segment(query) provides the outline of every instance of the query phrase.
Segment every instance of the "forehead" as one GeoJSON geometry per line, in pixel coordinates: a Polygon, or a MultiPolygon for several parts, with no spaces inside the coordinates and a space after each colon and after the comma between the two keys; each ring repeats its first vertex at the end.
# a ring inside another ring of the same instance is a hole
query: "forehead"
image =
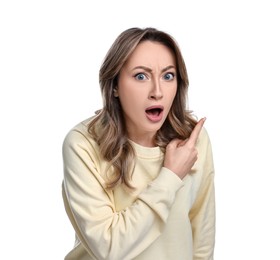
{"type": "Polygon", "coordinates": [[[126,62],[126,65],[129,66],[141,65],[150,66],[158,65],[165,66],[176,65],[176,62],[174,53],[167,47],[161,43],[157,42],[149,41],[145,41],[138,44],[138,45],[132,53],[126,62]]]}

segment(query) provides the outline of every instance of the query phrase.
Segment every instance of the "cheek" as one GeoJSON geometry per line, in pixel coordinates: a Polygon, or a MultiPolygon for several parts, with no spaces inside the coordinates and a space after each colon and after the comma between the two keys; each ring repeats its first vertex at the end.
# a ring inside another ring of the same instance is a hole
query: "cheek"
{"type": "Polygon", "coordinates": [[[139,101],[139,97],[136,92],[131,91],[127,91],[124,89],[119,93],[119,97],[120,103],[124,111],[125,110],[127,113],[132,108],[136,108],[139,101]]]}
{"type": "Polygon", "coordinates": [[[134,84],[136,83],[132,80],[126,80],[121,82],[120,82],[118,94],[119,94],[119,98],[120,102],[123,107],[130,106],[137,106],[137,104],[141,103],[146,96],[143,86],[140,87],[134,84]]]}
{"type": "Polygon", "coordinates": [[[168,114],[172,106],[175,101],[176,94],[177,92],[177,88],[173,88],[175,89],[172,89],[172,91],[169,91],[167,95],[168,99],[166,100],[166,104],[168,107],[168,114]]]}
{"type": "Polygon", "coordinates": [[[169,94],[168,92],[169,101],[170,103],[174,103],[173,102],[177,93],[177,86],[173,87],[175,88],[170,89],[169,94]]]}

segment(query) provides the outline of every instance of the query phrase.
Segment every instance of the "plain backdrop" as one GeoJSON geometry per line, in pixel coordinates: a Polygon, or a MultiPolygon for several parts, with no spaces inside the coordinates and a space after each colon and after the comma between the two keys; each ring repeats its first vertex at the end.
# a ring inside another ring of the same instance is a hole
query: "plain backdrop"
{"type": "Polygon", "coordinates": [[[1,167],[0,202],[1,259],[61,260],[74,244],[74,232],[64,210],[61,194],[61,184],[63,176],[61,146],[65,135],[74,125],[89,117],[102,106],[98,82],[99,68],[107,51],[119,33],[130,27],[155,27],[171,34],[178,42],[185,59],[190,79],[189,98],[189,108],[199,117],[207,116],[206,126],[212,142],[216,172],[217,229],[215,260],[280,259],[279,244],[280,224],[279,201],[280,197],[279,136],[279,104],[280,70],[279,9],[277,1],[269,0],[261,1],[257,0],[167,1],[120,1],[75,1],[71,0],[23,1],[4,0],[0,2],[0,132],[1,167]]]}

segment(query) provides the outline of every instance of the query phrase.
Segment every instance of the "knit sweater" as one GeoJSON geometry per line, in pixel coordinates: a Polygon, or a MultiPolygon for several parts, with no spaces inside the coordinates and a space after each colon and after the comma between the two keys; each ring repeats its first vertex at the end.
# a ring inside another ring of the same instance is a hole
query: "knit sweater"
{"type": "Polygon", "coordinates": [[[135,151],[136,157],[131,183],[136,188],[132,191],[121,184],[112,190],[106,189],[106,183],[108,164],[101,156],[98,145],[88,133],[87,128],[91,118],[72,128],[65,138],[63,145],[64,177],[63,186],[63,195],[65,207],[69,218],[76,232],[76,240],[74,248],[67,255],[64,260],[91,260],[95,259],[128,260],[134,259],[139,260],[208,260],[213,259],[215,227],[214,169],[213,164],[211,146],[207,132],[203,127],[197,142],[198,158],[189,174],[182,180],[175,174],[163,166],[164,155],[159,147],[145,147],[130,141],[135,151]]]}

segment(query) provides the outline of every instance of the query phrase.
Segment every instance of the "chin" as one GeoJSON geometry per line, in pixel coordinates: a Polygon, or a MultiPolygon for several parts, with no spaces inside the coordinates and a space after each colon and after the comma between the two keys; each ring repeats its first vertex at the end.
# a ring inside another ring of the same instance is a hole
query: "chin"
{"type": "Polygon", "coordinates": [[[159,130],[160,130],[163,124],[163,122],[157,122],[159,123],[154,123],[154,125],[152,126],[150,126],[146,128],[148,132],[155,132],[155,133],[159,130]]]}

